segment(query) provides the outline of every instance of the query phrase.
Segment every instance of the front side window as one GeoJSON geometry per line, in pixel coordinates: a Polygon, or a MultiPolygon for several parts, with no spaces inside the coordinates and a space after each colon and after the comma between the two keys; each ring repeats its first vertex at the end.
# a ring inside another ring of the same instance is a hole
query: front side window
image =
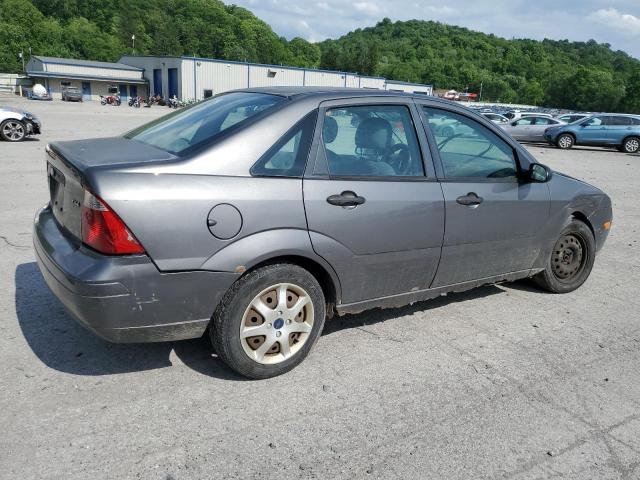
{"type": "Polygon", "coordinates": [[[497,135],[479,123],[463,115],[449,111],[435,108],[423,107],[423,111],[428,124],[435,138],[440,157],[446,178],[516,179],[517,173],[515,154],[512,147],[497,135]]]}
{"type": "Polygon", "coordinates": [[[288,132],[252,167],[251,171],[252,175],[263,176],[301,177],[304,172],[311,142],[317,117],[317,111],[313,111],[306,116],[299,122],[288,132]]]}
{"type": "Polygon", "coordinates": [[[600,117],[592,117],[585,121],[582,125],[587,126],[599,126],[603,124],[603,119],[600,117]]]}
{"type": "Polygon", "coordinates": [[[241,125],[256,115],[286,101],[285,97],[259,93],[236,92],[217,96],[159,119],[127,133],[124,137],[134,140],[159,148],[174,154],[183,155],[214,140],[221,133],[232,127],[241,125]]]}
{"type": "Polygon", "coordinates": [[[394,177],[399,176],[424,176],[424,170],[417,137],[409,108],[403,105],[376,105],[372,106],[356,106],[333,108],[326,111],[323,121],[322,140],[328,164],[329,173],[334,176],[394,177]]]}

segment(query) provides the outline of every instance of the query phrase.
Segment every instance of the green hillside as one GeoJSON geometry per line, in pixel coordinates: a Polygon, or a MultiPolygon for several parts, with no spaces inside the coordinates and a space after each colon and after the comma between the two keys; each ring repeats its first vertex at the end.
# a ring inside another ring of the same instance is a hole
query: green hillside
{"type": "Polygon", "coordinates": [[[19,72],[22,64],[16,53],[31,47],[34,54],[111,61],[132,50],[131,35],[136,33],[135,49],[138,54],[194,55],[234,60],[336,69],[383,76],[390,79],[433,84],[437,88],[452,88],[479,92],[482,84],[483,100],[537,104],[574,109],[640,112],[640,61],[595,41],[586,42],[511,40],[429,21],[392,22],[385,18],[374,27],[356,30],[338,39],[313,44],[299,38],[288,41],[247,10],[214,0],[21,0],[0,0],[0,72],[19,72]]]}

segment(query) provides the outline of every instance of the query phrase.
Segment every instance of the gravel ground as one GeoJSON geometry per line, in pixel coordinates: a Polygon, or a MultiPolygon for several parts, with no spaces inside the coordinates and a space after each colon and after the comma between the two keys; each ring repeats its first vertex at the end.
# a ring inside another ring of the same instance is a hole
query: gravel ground
{"type": "Polygon", "coordinates": [[[0,143],[0,359],[0,478],[38,479],[133,478],[154,479],[273,478],[536,479],[541,478],[640,479],[640,257],[637,239],[640,232],[640,196],[637,174],[640,157],[599,149],[578,148],[565,153],[545,146],[529,146],[541,162],[603,188],[614,199],[614,227],[587,283],[576,292],[560,296],[543,293],[527,282],[487,287],[399,309],[373,311],[332,320],[307,361],[287,375],[266,381],[245,381],[231,373],[215,357],[204,340],[144,345],[109,345],[77,325],[48,290],[36,266],[30,242],[33,213],[48,200],[44,155],[46,141],[104,136],[120,133],[169,111],[161,107],[136,109],[89,104],[37,103],[4,96],[0,103],[29,108],[44,121],[44,135],[20,144],[0,143]]]}

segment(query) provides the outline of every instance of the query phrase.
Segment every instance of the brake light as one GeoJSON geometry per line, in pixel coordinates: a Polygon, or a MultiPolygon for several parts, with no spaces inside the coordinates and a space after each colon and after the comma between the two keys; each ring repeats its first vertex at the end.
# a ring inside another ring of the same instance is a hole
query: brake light
{"type": "Polygon", "coordinates": [[[139,254],[146,253],[144,249],[120,218],[110,208],[104,201],[89,191],[85,190],[82,212],[82,239],[84,243],[99,252],[110,255],[133,254],[139,254]]]}

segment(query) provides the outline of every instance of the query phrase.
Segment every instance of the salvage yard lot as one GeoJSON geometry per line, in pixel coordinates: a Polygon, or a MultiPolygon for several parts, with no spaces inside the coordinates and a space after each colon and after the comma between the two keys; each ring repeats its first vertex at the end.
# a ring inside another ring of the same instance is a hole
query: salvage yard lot
{"type": "Polygon", "coordinates": [[[398,309],[377,310],[330,320],[310,357],[289,374],[264,381],[246,381],[234,375],[217,360],[205,340],[143,345],[115,345],[104,342],[75,323],[47,289],[35,263],[31,243],[31,226],[35,211],[48,201],[44,149],[48,141],[115,135],[170,111],[166,107],[134,108],[52,102],[38,103],[0,96],[0,103],[28,109],[41,118],[45,134],[20,144],[0,144],[0,478],[137,478],[150,479],[241,478],[306,478],[527,479],[556,477],[604,479],[640,478],[640,234],[640,191],[637,173],[640,157],[602,149],[578,148],[565,152],[543,145],[528,146],[540,162],[601,187],[612,197],[614,212],[613,230],[585,286],[562,297],[544,293],[527,282],[486,287],[398,309]]]}

